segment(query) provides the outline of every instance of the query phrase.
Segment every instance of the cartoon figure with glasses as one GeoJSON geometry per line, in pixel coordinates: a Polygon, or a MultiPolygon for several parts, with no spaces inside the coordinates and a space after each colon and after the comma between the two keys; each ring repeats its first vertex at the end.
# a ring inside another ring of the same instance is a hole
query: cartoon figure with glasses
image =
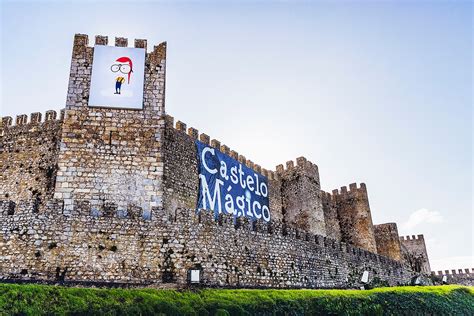
{"type": "MultiPolygon", "coordinates": [[[[129,75],[128,76],[128,84],[130,84],[130,76],[133,71],[133,67],[132,60],[128,57],[121,57],[115,60],[121,64],[113,64],[111,67],[111,71],[115,73],[120,71],[120,73],[129,75]]],[[[121,94],[121,87],[124,82],[125,82],[125,78],[121,76],[116,77],[115,89],[115,93],[113,94],[121,94]]]]}

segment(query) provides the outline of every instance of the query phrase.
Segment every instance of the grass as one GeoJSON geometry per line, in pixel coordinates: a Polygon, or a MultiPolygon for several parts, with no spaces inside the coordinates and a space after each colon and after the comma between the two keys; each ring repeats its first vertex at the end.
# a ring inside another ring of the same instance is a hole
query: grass
{"type": "Polygon", "coordinates": [[[354,290],[253,290],[209,289],[194,291],[161,290],[148,288],[140,289],[86,288],[38,285],[0,284],[0,315],[252,315],[256,314],[261,315],[474,315],[474,287],[446,286],[378,288],[366,291],[354,290]]]}

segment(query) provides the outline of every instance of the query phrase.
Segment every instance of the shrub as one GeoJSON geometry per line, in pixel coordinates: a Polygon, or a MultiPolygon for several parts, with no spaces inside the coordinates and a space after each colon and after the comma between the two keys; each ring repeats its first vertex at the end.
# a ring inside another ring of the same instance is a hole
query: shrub
{"type": "Polygon", "coordinates": [[[361,315],[474,315],[474,287],[444,286],[378,288],[364,291],[358,290],[258,290],[207,289],[196,291],[161,290],[148,288],[140,289],[110,289],[84,288],[36,285],[0,284],[0,315],[157,315],[217,315],[221,316],[230,315],[361,315]]]}

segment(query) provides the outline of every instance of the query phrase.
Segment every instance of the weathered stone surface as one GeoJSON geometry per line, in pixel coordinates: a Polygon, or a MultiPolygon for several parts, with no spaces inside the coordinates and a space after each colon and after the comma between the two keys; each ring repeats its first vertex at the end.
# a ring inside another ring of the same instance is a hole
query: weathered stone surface
{"type": "Polygon", "coordinates": [[[405,261],[409,264],[413,271],[429,274],[431,270],[430,267],[426,246],[423,235],[411,236],[403,236],[399,237],[400,242],[401,246],[402,255],[405,261]]]}
{"type": "Polygon", "coordinates": [[[293,161],[288,161],[284,170],[280,168],[277,172],[281,181],[281,187],[282,207],[283,221],[291,227],[302,229],[311,233],[326,236],[326,229],[324,220],[324,216],[321,198],[321,194],[318,167],[302,157],[300,157],[296,167],[293,161]]]}
{"type": "Polygon", "coordinates": [[[386,256],[394,260],[401,261],[402,259],[401,248],[399,238],[398,231],[396,223],[388,223],[384,224],[374,225],[374,233],[376,241],[377,251],[378,254],[386,256]]]}
{"type": "Polygon", "coordinates": [[[468,286],[474,286],[474,268],[470,269],[466,268],[464,269],[454,269],[442,271],[436,271],[438,272],[432,271],[431,273],[431,277],[435,285],[450,284],[458,284],[468,286]],[[445,281],[442,279],[445,278],[445,281]]]}
{"type": "Polygon", "coordinates": [[[18,203],[23,200],[36,200],[42,204],[45,201],[52,198],[56,181],[57,165],[59,149],[59,143],[61,135],[62,122],[58,120],[50,120],[42,123],[38,121],[26,124],[13,126],[9,125],[3,125],[2,132],[0,150],[0,198],[18,203]]]}
{"type": "MultiPolygon", "coordinates": [[[[143,283],[187,285],[188,269],[202,269],[203,284],[210,286],[299,288],[359,287],[362,273],[368,271],[370,280],[387,281],[390,285],[405,284],[416,274],[412,268],[390,251],[398,234],[394,231],[385,237],[374,232],[365,184],[331,194],[321,191],[318,167],[302,157],[277,167],[275,171],[267,170],[219,141],[180,122],[174,127],[174,119],[165,113],[165,87],[166,43],[162,43],[146,54],[143,110],[92,108],[87,107],[92,63],[93,47],[88,47],[88,35],[75,35],[66,107],[57,120],[55,112],[49,111],[43,116],[34,112],[28,124],[28,115],[17,116],[14,126],[12,117],[2,117],[0,137],[0,279],[11,279],[143,283]],[[197,139],[218,149],[268,178],[271,223],[219,215],[216,222],[212,212],[195,212],[199,184],[197,155],[195,143],[197,139]]],[[[98,36],[94,41],[99,45],[107,45],[108,37],[98,36]]],[[[128,39],[115,38],[116,46],[128,46],[128,39]]],[[[135,47],[146,47],[146,40],[135,40],[135,47]]],[[[419,251],[417,247],[405,246],[406,253],[419,251]]]]}
{"type": "Polygon", "coordinates": [[[193,136],[186,134],[185,129],[179,130],[174,128],[172,122],[167,122],[164,134],[163,156],[164,160],[164,170],[163,185],[165,189],[164,193],[165,209],[173,212],[178,208],[185,208],[192,209],[196,207],[196,203],[198,196],[198,185],[199,187],[197,152],[193,136]]]}
{"type": "Polygon", "coordinates": [[[324,218],[326,229],[326,235],[330,238],[340,241],[341,239],[341,230],[338,217],[337,210],[337,206],[335,202],[335,198],[332,197],[331,194],[321,191],[323,211],[324,213],[324,218]]]}
{"type": "Polygon", "coordinates": [[[333,195],[335,200],[339,221],[342,241],[352,244],[372,252],[376,253],[377,251],[372,220],[367,191],[365,183],[361,183],[359,189],[355,183],[354,183],[350,185],[349,190],[345,186],[340,189],[342,190],[333,190],[333,195]]]}
{"type": "MultiPolygon", "coordinates": [[[[232,217],[222,216],[214,222],[213,213],[204,211],[199,214],[192,210],[177,208],[172,216],[162,209],[154,209],[150,219],[100,215],[91,215],[91,206],[87,203],[74,203],[74,217],[65,215],[61,201],[52,200],[41,213],[34,213],[26,206],[17,209],[14,215],[5,215],[6,202],[0,202],[1,237],[0,242],[0,279],[43,280],[65,280],[106,282],[153,283],[158,285],[170,282],[186,287],[188,270],[192,268],[202,269],[203,283],[210,286],[219,286],[296,288],[359,287],[362,272],[368,270],[370,279],[379,278],[392,285],[408,283],[413,274],[401,263],[325,237],[294,230],[283,232],[279,223],[275,221],[269,224],[259,223],[255,226],[245,219],[239,219],[240,225],[235,226],[232,217]]],[[[105,205],[99,205],[100,212],[104,214],[105,205]]]]}
{"type": "MultiPolygon", "coordinates": [[[[88,107],[89,90],[92,69],[93,47],[87,46],[87,37],[76,35],[71,64],[71,70],[66,108],[66,118],[62,126],[61,145],[58,160],[58,179],[55,190],[55,197],[64,199],[66,209],[71,209],[73,200],[109,201],[117,204],[118,208],[123,210],[129,207],[141,207],[146,213],[152,208],[162,206],[163,190],[162,186],[163,166],[161,134],[164,127],[164,113],[165,47],[159,46],[151,53],[146,54],[143,110],[108,109],[88,107]]],[[[115,40],[116,46],[127,46],[127,39],[118,37],[115,40]]],[[[102,44],[107,42],[102,36],[96,39],[102,44]]]]}

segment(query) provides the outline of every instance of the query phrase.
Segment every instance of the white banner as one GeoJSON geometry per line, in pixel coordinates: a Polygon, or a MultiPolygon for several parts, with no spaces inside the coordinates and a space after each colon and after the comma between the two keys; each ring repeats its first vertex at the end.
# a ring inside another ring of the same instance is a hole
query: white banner
{"type": "Polygon", "coordinates": [[[96,107],[139,109],[143,109],[144,70],[145,56],[145,49],[141,48],[116,47],[112,46],[95,45],[94,50],[91,83],[89,101],[89,106],[96,107]]]}

